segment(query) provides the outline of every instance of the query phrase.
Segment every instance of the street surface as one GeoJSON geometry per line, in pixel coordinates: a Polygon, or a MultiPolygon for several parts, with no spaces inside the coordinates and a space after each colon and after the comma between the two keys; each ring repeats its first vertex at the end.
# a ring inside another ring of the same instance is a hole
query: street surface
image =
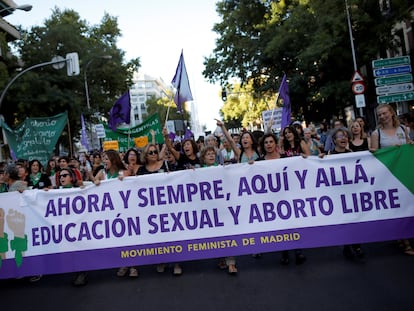
{"type": "Polygon", "coordinates": [[[414,310],[414,282],[413,278],[414,256],[405,256],[393,241],[362,245],[367,255],[365,263],[344,260],[341,246],[305,250],[308,260],[304,265],[296,266],[292,256],[290,265],[284,266],[279,264],[280,253],[266,253],[259,259],[248,256],[242,256],[237,258],[239,272],[237,276],[232,276],[217,268],[217,259],[202,260],[182,263],[184,275],[177,277],[172,276],[172,266],[162,274],[157,273],[154,266],[139,267],[140,276],[136,279],[120,278],[116,277],[116,269],[93,271],[89,273],[89,282],[86,287],[75,288],[70,284],[74,274],[50,275],[44,276],[39,282],[31,283],[26,279],[16,280],[0,280],[0,298],[2,310],[46,311],[137,310],[200,311],[209,310],[242,311],[293,310],[323,310],[338,311],[342,310],[409,311],[414,310]]]}

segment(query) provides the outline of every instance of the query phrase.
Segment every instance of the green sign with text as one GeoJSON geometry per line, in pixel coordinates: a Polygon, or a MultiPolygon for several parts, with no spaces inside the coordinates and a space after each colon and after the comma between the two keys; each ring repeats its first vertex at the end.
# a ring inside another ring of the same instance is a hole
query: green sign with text
{"type": "Polygon", "coordinates": [[[372,63],[372,67],[374,68],[378,68],[391,66],[402,65],[406,65],[410,64],[410,60],[409,56],[400,56],[402,57],[398,57],[383,59],[373,60],[372,63]]]}
{"type": "Polygon", "coordinates": [[[393,76],[380,78],[376,78],[375,81],[375,85],[377,86],[381,86],[393,84],[398,84],[403,83],[410,82],[414,79],[413,78],[411,74],[405,74],[403,75],[393,76]]]}
{"type": "Polygon", "coordinates": [[[407,101],[414,100],[414,92],[405,92],[407,93],[402,93],[390,95],[381,96],[377,96],[377,100],[378,104],[383,104],[395,102],[407,101]]]}

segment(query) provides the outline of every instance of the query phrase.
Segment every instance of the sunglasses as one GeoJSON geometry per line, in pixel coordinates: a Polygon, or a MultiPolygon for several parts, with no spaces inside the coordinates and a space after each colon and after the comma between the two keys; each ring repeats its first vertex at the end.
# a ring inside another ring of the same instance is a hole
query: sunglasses
{"type": "Polygon", "coordinates": [[[148,155],[155,155],[153,154],[157,155],[158,153],[158,151],[156,150],[150,150],[152,151],[148,151],[148,155]]]}
{"type": "Polygon", "coordinates": [[[65,174],[61,174],[60,173],[59,178],[65,178],[71,175],[67,173],[65,174]]]}

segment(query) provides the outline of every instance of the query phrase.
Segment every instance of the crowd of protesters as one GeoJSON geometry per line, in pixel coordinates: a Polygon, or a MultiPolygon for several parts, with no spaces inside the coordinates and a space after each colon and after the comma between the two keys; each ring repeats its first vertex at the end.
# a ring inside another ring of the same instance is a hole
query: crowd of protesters
{"type": "MultiPolygon", "coordinates": [[[[132,176],[231,164],[238,163],[248,163],[252,164],[256,161],[277,159],[295,156],[309,157],[314,156],[323,157],[328,154],[338,154],[368,150],[373,152],[383,147],[412,143],[414,138],[414,118],[410,116],[399,119],[391,105],[382,105],[377,109],[378,127],[372,132],[363,117],[358,117],[347,124],[341,119],[334,120],[331,127],[327,122],[322,122],[317,129],[312,123],[305,126],[304,122],[297,120],[281,130],[279,137],[271,132],[263,133],[259,139],[248,130],[237,134],[229,134],[222,121],[217,120],[220,136],[208,135],[205,140],[200,137],[196,142],[192,137],[181,141],[171,141],[167,129],[163,129],[165,144],[150,143],[144,148],[131,148],[124,153],[113,150],[91,152],[90,154],[82,153],[79,157],[55,156],[50,159],[45,167],[37,160],[18,160],[11,163],[0,163],[0,192],[15,191],[23,192],[29,189],[45,189],[80,187],[89,183],[98,186],[102,180],[132,176]]],[[[363,260],[364,256],[361,244],[344,245],[343,254],[346,259],[363,260]]],[[[219,260],[218,267],[232,274],[237,274],[236,257],[226,257],[219,260]]],[[[120,267],[117,272],[118,277],[138,277],[138,267],[120,267]]],[[[75,275],[74,285],[81,286],[87,284],[87,272],[80,272],[75,275]]],[[[399,244],[406,255],[414,256],[414,252],[408,240],[400,240],[399,244]]],[[[307,258],[301,249],[294,250],[296,264],[304,264],[307,258]]],[[[281,254],[280,264],[288,265],[290,261],[289,252],[284,250],[281,254]]],[[[173,263],[173,275],[182,275],[182,266],[178,263],[173,263]]],[[[157,272],[163,273],[168,264],[157,265],[157,272]]],[[[261,253],[253,255],[259,257],[261,253]]]]}

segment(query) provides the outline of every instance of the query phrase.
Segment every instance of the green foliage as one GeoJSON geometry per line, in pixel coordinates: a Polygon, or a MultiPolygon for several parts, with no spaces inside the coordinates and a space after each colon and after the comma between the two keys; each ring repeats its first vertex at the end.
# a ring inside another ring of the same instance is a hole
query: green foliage
{"type": "MultiPolygon", "coordinates": [[[[125,52],[117,48],[117,41],[121,34],[116,17],[105,14],[99,25],[89,25],[85,20],[81,19],[78,13],[69,9],[62,10],[55,8],[49,18],[45,20],[44,25],[34,26],[30,29],[22,31],[22,39],[15,44],[19,55],[24,64],[23,69],[39,64],[51,61],[53,57],[57,55],[65,57],[67,53],[78,52],[79,58],[81,75],[68,77],[65,68],[58,70],[49,65],[29,71],[16,80],[7,93],[1,111],[5,116],[6,122],[12,126],[20,122],[27,117],[51,116],[65,111],[69,111],[69,119],[72,138],[78,136],[80,125],[80,115],[84,114],[87,121],[97,112],[107,116],[109,111],[113,104],[127,89],[132,82],[133,70],[140,66],[139,57],[126,63],[124,59],[125,52]],[[86,98],[85,77],[87,81],[91,109],[87,109],[86,98]]],[[[18,72],[11,72],[12,78],[18,72]]],[[[0,80],[0,84],[8,81],[0,80]]],[[[2,78],[0,67],[0,79],[2,78]]]]}
{"type": "Polygon", "coordinates": [[[167,110],[168,112],[168,120],[185,120],[190,122],[190,114],[184,109],[183,114],[177,112],[177,108],[174,102],[173,98],[173,94],[169,94],[169,98],[157,98],[153,96],[146,101],[147,111],[148,115],[143,117],[145,118],[150,116],[156,113],[158,113],[161,122],[163,127],[167,116],[167,110]]]}
{"type": "MultiPolygon", "coordinates": [[[[344,107],[353,102],[350,81],[354,71],[344,0],[282,0],[278,1],[264,0],[226,0],[217,2],[216,9],[222,20],[214,26],[213,30],[219,35],[213,54],[204,60],[205,67],[203,74],[207,80],[225,85],[230,78],[238,78],[242,85],[253,81],[252,85],[255,91],[277,93],[281,77],[285,72],[288,76],[293,115],[311,121],[320,121],[341,113],[344,107]]],[[[379,55],[384,58],[386,49],[395,50],[398,44],[391,32],[395,23],[408,17],[410,0],[393,0],[391,11],[384,13],[379,10],[379,0],[348,0],[357,59],[359,67],[367,65],[379,55]]],[[[230,120],[235,112],[224,107],[222,111],[230,120]]]]}
{"type": "Polygon", "coordinates": [[[220,112],[229,128],[235,128],[244,127],[252,129],[252,130],[262,122],[262,111],[275,108],[275,97],[265,93],[257,93],[253,86],[254,81],[250,81],[250,83],[244,85],[236,84],[226,87],[227,98],[220,112]]]}

